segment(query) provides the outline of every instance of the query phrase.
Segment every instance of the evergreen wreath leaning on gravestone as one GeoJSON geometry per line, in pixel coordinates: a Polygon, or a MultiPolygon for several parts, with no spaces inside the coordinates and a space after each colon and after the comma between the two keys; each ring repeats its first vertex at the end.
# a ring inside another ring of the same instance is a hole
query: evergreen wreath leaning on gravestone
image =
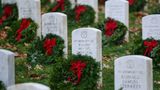
{"type": "Polygon", "coordinates": [[[79,26],[85,26],[93,24],[95,20],[95,13],[94,9],[90,6],[86,5],[78,5],[74,7],[70,12],[69,14],[68,12],[68,15],[69,19],[68,19],[70,24],[72,25],[77,24],[79,26]]]}
{"type": "Polygon", "coordinates": [[[137,45],[133,47],[133,52],[132,50],[133,54],[139,55],[142,55],[150,57],[154,60],[153,61],[154,68],[160,68],[160,41],[158,40],[151,39],[148,39],[144,40],[137,40],[134,45],[137,45]]]}
{"type": "Polygon", "coordinates": [[[5,86],[1,80],[0,83],[0,90],[6,90],[5,86]]]}
{"type": "Polygon", "coordinates": [[[103,46],[108,45],[118,44],[122,43],[125,37],[126,33],[128,30],[126,26],[122,23],[118,21],[111,18],[107,18],[104,22],[97,24],[96,28],[97,28],[101,30],[102,30],[102,38],[103,46]]]}
{"type": "Polygon", "coordinates": [[[66,14],[69,13],[69,12],[71,8],[71,4],[69,0],[55,0],[54,3],[50,3],[48,12],[62,12],[66,14]]]}
{"type": "Polygon", "coordinates": [[[53,67],[50,78],[50,84],[51,90],[97,90],[97,83],[99,79],[100,65],[99,63],[95,61],[95,59],[91,58],[93,57],[78,55],[71,55],[67,60],[63,60],[59,59],[58,62],[53,65],[53,67]]]}
{"type": "Polygon", "coordinates": [[[8,30],[8,38],[9,42],[13,43],[17,42],[15,43],[29,43],[33,41],[36,36],[36,31],[38,27],[37,25],[33,20],[24,18],[23,19],[13,22],[12,26],[11,24],[11,29],[8,30]]]}
{"type": "Polygon", "coordinates": [[[3,5],[5,6],[1,7],[0,8],[2,8],[2,12],[0,14],[0,30],[4,29],[6,27],[4,26],[9,26],[14,22],[12,21],[16,21],[18,17],[18,12],[17,7],[14,3],[14,5],[12,5],[6,4],[8,5],[3,5]]]}
{"type": "Polygon", "coordinates": [[[28,56],[27,60],[30,64],[34,65],[39,64],[51,64],[55,63],[55,62],[59,57],[63,58],[64,54],[63,50],[65,46],[64,45],[64,40],[60,37],[54,34],[47,34],[46,37],[42,37],[41,40],[39,37],[34,40],[31,44],[31,48],[29,50],[27,54],[28,54],[28,56]]]}
{"type": "Polygon", "coordinates": [[[146,3],[146,0],[128,0],[129,4],[129,8],[130,12],[134,12],[143,10],[146,3]]]}

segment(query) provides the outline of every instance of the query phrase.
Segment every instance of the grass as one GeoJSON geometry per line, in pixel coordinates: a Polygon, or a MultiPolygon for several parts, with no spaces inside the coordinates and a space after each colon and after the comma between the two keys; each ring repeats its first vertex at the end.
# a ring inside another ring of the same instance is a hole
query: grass
{"type": "MultiPolygon", "coordinates": [[[[26,60],[26,56],[24,55],[27,51],[29,47],[28,45],[21,45],[17,45],[13,47],[7,45],[7,41],[2,39],[1,41],[0,39],[0,47],[3,48],[8,49],[17,53],[20,54],[17,58],[16,56],[16,83],[32,82],[36,82],[41,83],[47,85],[49,85],[50,72],[52,67],[52,65],[38,65],[35,67],[30,66],[32,65],[27,64],[26,60]]],[[[104,47],[103,50],[103,62],[105,66],[105,67],[103,70],[103,86],[101,90],[114,90],[114,60],[119,57],[127,55],[130,55],[131,53],[132,46],[137,46],[133,44],[134,40],[140,37],[138,33],[140,33],[140,31],[135,31],[137,32],[130,32],[130,39],[129,43],[125,42],[124,44],[115,46],[104,47]]],[[[155,70],[153,71],[154,75],[154,90],[160,90],[160,72],[159,70],[155,70]]],[[[141,25],[134,22],[138,21],[137,20],[133,12],[130,15],[130,28],[134,28],[135,27],[141,30],[141,25]]],[[[69,53],[71,53],[71,33],[74,29],[78,28],[78,26],[70,25],[68,26],[69,30],[68,34],[69,38],[69,53]]],[[[104,15],[105,14],[101,13],[99,15],[99,20],[101,23],[104,19],[104,15]]],[[[93,24],[92,26],[94,26],[93,24]]]]}

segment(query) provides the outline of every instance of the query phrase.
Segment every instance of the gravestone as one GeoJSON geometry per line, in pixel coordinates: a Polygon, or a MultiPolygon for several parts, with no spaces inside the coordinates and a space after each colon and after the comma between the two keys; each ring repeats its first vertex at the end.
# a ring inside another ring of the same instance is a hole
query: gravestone
{"type": "Polygon", "coordinates": [[[15,4],[16,2],[16,0],[2,0],[2,2],[1,0],[2,4],[15,4]]]}
{"type": "Polygon", "coordinates": [[[96,23],[98,20],[98,0],[77,0],[77,4],[84,5],[88,5],[92,7],[96,13],[96,16],[95,14],[96,18],[96,23]]]}
{"type": "Polygon", "coordinates": [[[160,15],[156,14],[154,15],[149,15],[142,18],[142,39],[144,40],[148,38],[153,38],[157,40],[159,40],[160,38],[160,15]]]}
{"type": "Polygon", "coordinates": [[[49,33],[55,34],[63,38],[65,42],[65,47],[64,52],[67,57],[68,51],[68,35],[67,20],[67,15],[66,15],[62,13],[54,12],[52,13],[47,13],[42,15],[42,34],[44,37],[49,33]]]}
{"type": "MultiPolygon", "coordinates": [[[[77,55],[75,54],[87,55],[93,57],[95,59],[96,59],[97,62],[100,62],[101,68],[102,71],[102,40],[101,31],[97,29],[93,28],[81,28],[74,30],[72,33],[72,54],[73,54],[77,55]]],[[[101,75],[99,76],[101,76],[99,84],[102,85],[102,72],[101,75]]]]}
{"type": "Polygon", "coordinates": [[[70,0],[70,1],[72,5],[73,8],[76,4],[76,0],[70,0]]]}
{"type": "Polygon", "coordinates": [[[26,18],[30,18],[35,21],[38,25],[39,29],[38,27],[37,34],[37,36],[41,36],[41,7],[40,0],[17,0],[18,10],[19,15],[19,19],[26,18]]]}
{"type": "Polygon", "coordinates": [[[129,55],[131,56],[126,56],[118,58],[115,62],[115,71],[114,69],[115,75],[115,90],[121,90],[119,89],[126,90],[153,90],[153,84],[152,67],[152,59],[149,58],[144,56],[134,55],[129,55]]]}
{"type": "Polygon", "coordinates": [[[22,83],[24,84],[19,84],[8,87],[7,90],[50,90],[50,88],[44,85],[36,83],[22,83]]]}
{"type": "Polygon", "coordinates": [[[15,59],[14,55],[15,54],[7,50],[1,49],[0,50],[0,81],[1,81],[6,85],[4,86],[9,86],[15,84],[15,60],[13,59],[15,59]]]}
{"type": "MultiPolygon", "coordinates": [[[[105,2],[105,18],[108,18],[109,17],[119,21],[123,23],[128,27],[129,27],[129,5],[128,1],[124,0],[109,0],[105,2]]],[[[129,41],[129,32],[127,32],[125,38],[126,41],[129,41]]]]}

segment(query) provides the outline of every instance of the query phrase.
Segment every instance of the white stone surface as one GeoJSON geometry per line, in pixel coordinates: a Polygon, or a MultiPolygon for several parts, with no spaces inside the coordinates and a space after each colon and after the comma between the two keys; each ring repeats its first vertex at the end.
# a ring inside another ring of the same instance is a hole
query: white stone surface
{"type": "Polygon", "coordinates": [[[159,40],[160,38],[160,15],[158,14],[154,14],[156,15],[149,15],[142,18],[142,39],[144,40],[148,38],[152,38],[151,37],[157,40],[159,40]]]}
{"type": "Polygon", "coordinates": [[[1,0],[2,4],[15,4],[16,2],[16,0],[2,0],[2,2],[1,0]]]}
{"type": "Polygon", "coordinates": [[[22,83],[24,84],[19,84],[8,87],[7,90],[50,90],[50,88],[44,85],[36,83],[22,83]]]}
{"type": "MultiPolygon", "coordinates": [[[[109,18],[107,17],[114,18],[116,20],[117,20],[123,23],[128,27],[129,27],[129,4],[127,0],[109,0],[105,2],[105,18],[109,18]]],[[[129,41],[129,32],[127,32],[125,38],[126,41],[129,41]]]]}
{"type": "Polygon", "coordinates": [[[73,8],[76,4],[76,0],[70,0],[70,1],[72,5],[73,8]]]}
{"type": "Polygon", "coordinates": [[[129,55],[131,56],[127,56],[121,57],[117,59],[116,58],[115,65],[115,69],[114,67],[115,71],[114,70],[115,74],[115,90],[119,90],[120,88],[124,88],[121,90],[153,90],[153,84],[152,67],[152,59],[149,58],[144,56],[134,55],[129,55]]]}
{"type": "MultiPolygon", "coordinates": [[[[73,54],[77,55],[75,54],[87,55],[92,57],[98,61],[96,62],[100,62],[101,66],[101,71],[102,69],[102,40],[101,31],[97,29],[93,28],[81,28],[74,30],[72,33],[72,54],[73,54]]],[[[102,72],[101,75],[100,84],[102,84],[102,72]]]]}
{"type": "Polygon", "coordinates": [[[47,13],[42,15],[42,34],[45,38],[46,34],[50,33],[55,34],[63,38],[65,42],[65,50],[64,48],[65,55],[68,55],[68,35],[67,20],[67,15],[66,15],[62,13],[55,12],[51,13],[47,13]]]}
{"type": "Polygon", "coordinates": [[[18,10],[19,15],[19,19],[26,18],[30,18],[35,21],[38,25],[39,29],[38,27],[37,34],[37,36],[41,36],[41,5],[40,0],[17,0],[18,10]]]}
{"type": "Polygon", "coordinates": [[[77,0],[77,4],[87,5],[91,6],[95,11],[96,13],[95,17],[96,15],[96,23],[98,20],[98,0],[77,0]]]}
{"type": "Polygon", "coordinates": [[[11,52],[7,50],[1,49],[0,50],[0,81],[4,81],[2,82],[6,85],[4,86],[9,86],[15,84],[15,60],[14,53],[11,52]]]}

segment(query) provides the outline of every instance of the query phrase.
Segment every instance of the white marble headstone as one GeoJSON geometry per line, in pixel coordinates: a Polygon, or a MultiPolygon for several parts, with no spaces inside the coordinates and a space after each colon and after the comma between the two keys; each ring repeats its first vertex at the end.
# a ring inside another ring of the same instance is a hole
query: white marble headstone
{"type": "MultiPolygon", "coordinates": [[[[87,55],[92,57],[98,61],[96,62],[100,62],[101,66],[101,70],[102,68],[102,40],[101,31],[95,28],[81,28],[74,30],[72,33],[72,53],[76,55],[76,54],[87,55]]],[[[101,76],[100,83],[101,85],[102,83],[102,78],[101,76]]]]}
{"type": "Polygon", "coordinates": [[[48,34],[50,33],[55,34],[63,38],[65,42],[65,47],[64,51],[66,56],[68,53],[68,36],[67,21],[67,15],[66,15],[62,13],[54,12],[52,13],[47,13],[42,15],[42,34],[44,37],[48,34]]]}
{"type": "Polygon", "coordinates": [[[160,15],[156,14],[154,15],[149,15],[142,18],[142,36],[143,40],[147,39],[148,38],[153,38],[157,40],[159,40],[160,38],[160,15]]]}
{"type": "Polygon", "coordinates": [[[51,89],[47,86],[41,84],[35,83],[22,83],[24,84],[19,84],[8,87],[7,90],[49,90],[51,89]]]}
{"type": "Polygon", "coordinates": [[[2,2],[1,0],[2,4],[15,4],[16,2],[16,0],[2,0],[2,2]]]}
{"type": "Polygon", "coordinates": [[[70,1],[72,5],[73,8],[76,4],[76,0],[70,0],[70,1]]]}
{"type": "MultiPolygon", "coordinates": [[[[108,18],[109,17],[119,21],[123,23],[128,27],[129,27],[129,4],[127,0],[109,0],[105,2],[105,18],[108,18]]],[[[126,41],[130,41],[128,40],[129,38],[129,32],[127,32],[125,38],[126,41]]]]}
{"type": "Polygon", "coordinates": [[[131,56],[127,56],[121,57],[117,59],[116,58],[115,65],[115,71],[114,69],[115,75],[114,77],[115,81],[115,90],[120,90],[120,87],[123,90],[153,90],[153,84],[152,67],[152,59],[149,58],[144,56],[134,55],[129,55],[131,56]]]}
{"type": "Polygon", "coordinates": [[[30,18],[35,21],[38,25],[39,29],[38,27],[37,34],[37,36],[41,36],[41,7],[40,0],[17,0],[18,10],[19,15],[19,19],[26,18],[30,18]]]}
{"type": "Polygon", "coordinates": [[[7,50],[1,49],[0,50],[0,81],[2,81],[5,85],[6,86],[14,85],[15,83],[15,60],[14,53],[11,52],[7,50]]]}
{"type": "Polygon", "coordinates": [[[77,4],[86,5],[88,5],[92,7],[96,13],[96,21],[98,21],[98,0],[77,0],[77,4]]]}

